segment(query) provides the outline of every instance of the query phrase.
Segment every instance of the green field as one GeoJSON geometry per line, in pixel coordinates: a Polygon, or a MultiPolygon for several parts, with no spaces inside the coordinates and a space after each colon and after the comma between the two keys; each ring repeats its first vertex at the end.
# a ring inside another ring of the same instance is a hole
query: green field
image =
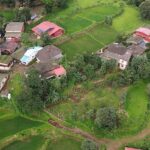
{"type": "Polygon", "coordinates": [[[41,125],[41,123],[34,121],[29,120],[18,116],[13,118],[8,118],[8,119],[6,118],[0,119],[0,139],[2,139],[8,136],[10,136],[14,134],[16,134],[16,133],[29,128],[36,127],[40,125],[41,125]]]}
{"type": "Polygon", "coordinates": [[[61,147],[61,150],[68,150],[66,149],[71,150],[80,150],[81,148],[80,149],[81,145],[81,142],[76,140],[77,139],[74,139],[70,137],[65,137],[65,136],[61,138],[53,141],[50,141],[50,142],[46,150],[60,150],[61,147]]]}
{"type": "Polygon", "coordinates": [[[96,27],[78,37],[72,39],[58,46],[63,50],[63,52],[67,57],[70,60],[75,56],[78,54],[82,54],[86,52],[94,52],[100,49],[105,45],[114,41],[117,35],[118,35],[116,31],[111,27],[105,26],[104,24],[100,24],[96,26],[94,26],[96,27]]]}
{"type": "Polygon", "coordinates": [[[16,141],[12,143],[1,150],[39,150],[42,145],[44,142],[45,141],[43,137],[39,135],[40,136],[36,136],[29,138],[28,138],[22,141],[16,141]]]}

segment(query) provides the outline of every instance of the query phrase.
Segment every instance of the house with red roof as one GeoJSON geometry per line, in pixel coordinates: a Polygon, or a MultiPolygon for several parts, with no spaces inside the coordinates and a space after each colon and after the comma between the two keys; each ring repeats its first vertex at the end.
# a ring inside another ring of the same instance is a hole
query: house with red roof
{"type": "Polygon", "coordinates": [[[50,37],[55,38],[61,36],[63,33],[64,35],[64,29],[54,23],[47,21],[45,21],[41,23],[33,28],[32,29],[32,30],[37,37],[38,39],[44,34],[48,34],[50,37]]]}
{"type": "Polygon", "coordinates": [[[58,78],[66,75],[66,71],[64,67],[60,65],[59,67],[54,69],[55,70],[52,70],[51,74],[52,72],[52,76],[53,74],[55,77],[59,77],[58,78]]]}
{"type": "Polygon", "coordinates": [[[125,147],[125,150],[140,150],[142,149],[133,148],[125,147]]]}
{"type": "Polygon", "coordinates": [[[141,27],[139,28],[135,31],[135,33],[136,35],[141,37],[144,38],[145,41],[150,42],[150,28],[141,27]]]}

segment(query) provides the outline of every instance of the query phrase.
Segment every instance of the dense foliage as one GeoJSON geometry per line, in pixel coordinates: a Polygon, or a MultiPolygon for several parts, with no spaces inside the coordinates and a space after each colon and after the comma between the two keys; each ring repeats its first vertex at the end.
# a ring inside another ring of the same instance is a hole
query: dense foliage
{"type": "Polygon", "coordinates": [[[81,149],[84,150],[98,150],[99,149],[97,144],[96,143],[89,140],[85,140],[82,142],[81,149]]]}
{"type": "Polygon", "coordinates": [[[142,3],[141,3],[140,7],[140,11],[142,18],[146,19],[150,19],[150,0],[146,0],[142,3]]]}

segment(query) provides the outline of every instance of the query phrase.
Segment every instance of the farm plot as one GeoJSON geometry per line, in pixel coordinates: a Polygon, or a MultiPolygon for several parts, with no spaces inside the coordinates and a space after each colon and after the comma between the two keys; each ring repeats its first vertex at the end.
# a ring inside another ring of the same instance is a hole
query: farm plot
{"type": "Polygon", "coordinates": [[[21,141],[16,141],[12,143],[1,150],[17,150],[15,149],[20,150],[39,150],[42,146],[43,145],[45,140],[44,140],[43,136],[39,136],[41,135],[37,136],[36,136],[25,139],[21,141]]]}
{"type": "Polygon", "coordinates": [[[99,6],[91,8],[84,9],[78,12],[71,15],[66,16],[62,16],[62,14],[61,13],[56,15],[47,15],[45,19],[52,21],[58,24],[64,28],[67,34],[69,34],[81,31],[96,22],[100,22],[104,21],[105,17],[109,15],[111,16],[117,14],[120,10],[121,8],[117,6],[113,5],[101,5],[103,6],[99,6]]]}
{"type": "Polygon", "coordinates": [[[70,137],[67,137],[65,136],[59,139],[56,139],[52,141],[51,140],[46,150],[61,150],[59,149],[63,150],[67,150],[65,149],[72,150],[80,150],[81,148],[81,143],[78,139],[78,142],[77,140],[70,137]]]}
{"type": "Polygon", "coordinates": [[[94,52],[105,46],[105,45],[114,41],[117,35],[117,33],[113,28],[106,26],[102,24],[95,26],[94,28],[84,33],[80,36],[72,39],[58,46],[63,50],[63,51],[65,55],[66,55],[69,60],[71,60],[73,56],[87,52],[94,52]]]}
{"type": "Polygon", "coordinates": [[[17,116],[12,118],[6,118],[8,117],[1,119],[0,120],[0,139],[4,138],[8,136],[10,136],[22,130],[28,129],[29,128],[36,127],[40,125],[41,125],[41,123],[34,121],[29,120],[22,117],[17,116]]]}

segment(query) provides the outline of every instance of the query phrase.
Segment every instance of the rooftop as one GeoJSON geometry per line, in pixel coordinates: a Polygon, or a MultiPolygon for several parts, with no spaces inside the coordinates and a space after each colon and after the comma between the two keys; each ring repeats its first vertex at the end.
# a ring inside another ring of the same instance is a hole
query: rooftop
{"type": "Polygon", "coordinates": [[[23,28],[24,24],[23,22],[12,22],[8,23],[5,30],[6,30],[6,32],[14,31],[21,32],[23,28]]]}
{"type": "Polygon", "coordinates": [[[45,46],[42,50],[38,52],[37,57],[41,62],[44,62],[49,61],[55,59],[56,56],[60,55],[61,58],[62,56],[61,50],[57,47],[53,45],[47,45],[49,46],[45,46]]]}

